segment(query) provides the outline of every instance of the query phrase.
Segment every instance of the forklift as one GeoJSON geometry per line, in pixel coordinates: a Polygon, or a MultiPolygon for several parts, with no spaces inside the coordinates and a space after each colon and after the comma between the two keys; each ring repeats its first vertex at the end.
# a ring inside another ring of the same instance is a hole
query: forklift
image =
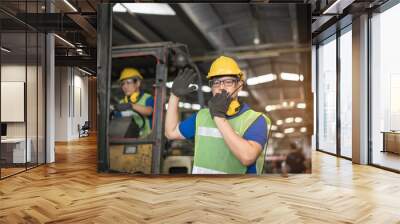
{"type": "MultiPolygon", "coordinates": [[[[99,129],[98,136],[98,172],[114,172],[134,174],[161,174],[164,159],[170,153],[171,143],[164,137],[164,127],[168,85],[182,68],[189,67],[195,70],[198,75],[197,83],[193,84],[202,87],[202,79],[198,68],[191,60],[187,46],[179,43],[165,42],[117,46],[112,46],[112,8],[110,4],[100,4],[98,12],[98,44],[97,55],[98,125],[99,129]],[[154,97],[151,131],[147,136],[140,136],[140,131],[143,127],[145,118],[136,111],[131,110],[141,118],[135,122],[131,117],[117,117],[113,116],[115,106],[122,97],[122,93],[118,81],[119,74],[125,67],[133,67],[139,70],[143,78],[141,85],[142,89],[154,97]]],[[[201,88],[197,88],[196,92],[184,100],[195,103],[202,109],[204,106],[204,97],[201,88]]],[[[190,108],[186,108],[186,112],[193,112],[190,108]]]]}

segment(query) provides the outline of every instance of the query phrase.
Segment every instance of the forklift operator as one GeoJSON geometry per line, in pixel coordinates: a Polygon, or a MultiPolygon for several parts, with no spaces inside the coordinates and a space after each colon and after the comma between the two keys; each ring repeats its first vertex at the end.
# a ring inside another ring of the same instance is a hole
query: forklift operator
{"type": "Polygon", "coordinates": [[[154,101],[153,97],[149,94],[140,89],[140,87],[143,77],[136,68],[126,68],[121,72],[119,79],[121,88],[124,94],[124,98],[120,100],[116,108],[120,113],[120,116],[125,117],[131,116],[133,120],[136,124],[143,123],[143,119],[145,124],[143,124],[139,135],[142,137],[150,133],[152,125],[152,117],[154,101]]]}
{"type": "Polygon", "coordinates": [[[238,93],[242,88],[244,84],[244,79],[243,74],[238,65],[232,58],[221,56],[214,61],[211,66],[207,78],[212,91],[213,96],[208,103],[209,108],[202,109],[187,119],[181,122],[179,121],[178,106],[180,98],[194,91],[194,88],[188,86],[195,80],[196,76],[193,70],[187,68],[179,73],[172,86],[166,117],[165,134],[168,139],[194,139],[195,143],[194,156],[193,174],[236,174],[255,173],[260,174],[263,168],[265,148],[266,148],[268,126],[270,123],[270,119],[263,114],[253,110],[246,104],[238,100],[238,93]]]}

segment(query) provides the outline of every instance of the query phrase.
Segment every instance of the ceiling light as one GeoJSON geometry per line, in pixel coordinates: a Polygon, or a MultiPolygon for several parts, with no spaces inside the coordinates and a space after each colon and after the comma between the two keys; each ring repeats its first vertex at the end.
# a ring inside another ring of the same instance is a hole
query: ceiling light
{"type": "Polygon", "coordinates": [[[276,125],[272,125],[271,128],[272,132],[273,131],[277,130],[277,126],[276,125]]]}
{"type": "Polygon", "coordinates": [[[265,109],[267,112],[272,111],[274,110],[274,106],[272,105],[267,105],[265,108],[265,109]]]}
{"type": "Polygon", "coordinates": [[[304,120],[300,117],[296,117],[294,121],[297,123],[300,123],[304,120]]]}
{"type": "Polygon", "coordinates": [[[113,10],[113,12],[125,12],[123,13],[127,12],[127,8],[126,8],[120,3],[116,3],[118,4],[114,5],[113,10]]]}
{"type": "Polygon", "coordinates": [[[74,46],[73,44],[62,37],[56,34],[53,35],[63,42],[69,46],[73,48],[75,48],[75,44],[74,46]]]}
{"type": "Polygon", "coordinates": [[[341,0],[337,0],[323,12],[323,14],[327,14],[328,13],[333,9],[336,7],[337,7],[337,5],[340,1],[341,0]]]}
{"type": "Polygon", "coordinates": [[[202,91],[205,92],[211,92],[211,88],[209,86],[205,85],[202,86],[202,91]]]}
{"type": "Polygon", "coordinates": [[[169,81],[171,82],[166,82],[166,87],[168,88],[172,88],[173,82],[174,81],[169,81]]]}
{"type": "Polygon", "coordinates": [[[179,102],[178,107],[181,108],[183,107],[184,103],[183,102],[179,102]]]}
{"type": "Polygon", "coordinates": [[[294,128],[288,128],[284,130],[285,135],[286,134],[293,133],[294,132],[294,128]]]}
{"type": "Polygon", "coordinates": [[[348,6],[354,2],[354,0],[336,0],[336,1],[325,10],[324,10],[323,14],[339,14],[343,13],[343,10],[348,7],[348,6]]]}
{"type": "Polygon", "coordinates": [[[267,75],[263,75],[255,77],[248,78],[247,83],[249,85],[256,85],[258,84],[270,82],[276,80],[276,78],[277,78],[275,74],[265,74],[267,75]]]}
{"type": "Polygon", "coordinates": [[[239,91],[238,96],[243,97],[248,97],[249,95],[250,94],[246,91],[239,91]]]}
{"type": "Polygon", "coordinates": [[[280,109],[289,107],[293,107],[294,106],[290,106],[293,104],[289,104],[289,106],[287,102],[283,102],[282,104],[272,105],[267,105],[265,108],[266,111],[268,112],[276,110],[280,110],[280,109]]]}
{"type": "Polygon", "coordinates": [[[298,103],[297,106],[297,108],[301,109],[305,109],[306,108],[306,104],[304,103],[298,103]]]}
{"type": "Polygon", "coordinates": [[[126,10],[132,13],[145,14],[167,15],[176,15],[175,11],[166,3],[120,3],[120,6],[118,3],[115,7],[114,5],[113,11],[115,12],[126,12],[126,10]],[[125,11],[124,10],[123,8],[125,8],[125,11]]]}
{"type": "Polygon", "coordinates": [[[4,47],[1,47],[1,51],[3,51],[7,53],[10,53],[12,51],[4,47]]]}
{"type": "Polygon", "coordinates": [[[283,121],[281,120],[277,120],[276,124],[278,125],[278,126],[283,124],[283,121]]]}
{"type": "Polygon", "coordinates": [[[295,104],[294,100],[293,102],[292,100],[289,104],[290,107],[293,107],[295,104]]]}
{"type": "Polygon", "coordinates": [[[202,107],[198,104],[192,104],[192,109],[195,110],[200,110],[201,108],[202,107]]]}
{"type": "Polygon", "coordinates": [[[256,36],[253,40],[253,43],[256,45],[260,44],[260,39],[257,37],[256,36]]]}
{"type": "Polygon", "coordinates": [[[189,103],[184,103],[183,106],[185,109],[191,109],[192,105],[189,103]]]}
{"type": "Polygon", "coordinates": [[[307,129],[306,127],[302,127],[301,129],[300,127],[300,132],[304,133],[308,130],[307,129]]]}
{"type": "Polygon", "coordinates": [[[304,76],[302,75],[300,75],[300,81],[303,81],[304,80],[304,76]]]}
{"type": "Polygon", "coordinates": [[[280,75],[280,76],[282,80],[295,81],[299,81],[300,79],[300,75],[293,73],[288,73],[282,72],[280,75]]]}
{"type": "Polygon", "coordinates": [[[89,72],[85,70],[78,67],[78,71],[79,70],[84,73],[91,76],[92,74],[89,72]]]}
{"type": "Polygon", "coordinates": [[[283,138],[284,136],[284,134],[280,133],[274,133],[273,137],[278,138],[283,138]]]}
{"type": "Polygon", "coordinates": [[[285,119],[285,123],[293,123],[294,119],[293,117],[290,117],[285,119]]]}
{"type": "Polygon", "coordinates": [[[67,1],[69,0],[64,0],[65,4],[67,4],[74,12],[78,12],[78,10],[69,2],[67,1]]]}
{"type": "Polygon", "coordinates": [[[83,55],[83,49],[79,48],[77,48],[76,51],[79,55],[83,55]]]}

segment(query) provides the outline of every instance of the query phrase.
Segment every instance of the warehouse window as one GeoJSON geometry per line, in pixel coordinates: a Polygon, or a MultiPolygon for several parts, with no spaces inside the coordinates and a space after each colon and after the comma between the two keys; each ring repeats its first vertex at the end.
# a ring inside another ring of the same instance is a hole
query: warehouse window
{"type": "Polygon", "coordinates": [[[340,43],[340,107],[340,152],[341,156],[352,158],[352,37],[351,26],[349,26],[343,30],[341,35],[339,39],[340,43]]]}
{"type": "Polygon", "coordinates": [[[400,105],[398,97],[400,94],[400,66],[398,54],[400,51],[400,30],[395,28],[400,20],[400,3],[393,7],[379,14],[375,14],[371,20],[371,38],[372,42],[371,51],[372,55],[371,92],[371,110],[372,158],[372,164],[379,165],[393,169],[400,170],[400,105]]]}
{"type": "Polygon", "coordinates": [[[318,97],[318,141],[318,149],[332,153],[336,153],[336,41],[335,36],[333,36],[320,44],[318,50],[318,97]]]}

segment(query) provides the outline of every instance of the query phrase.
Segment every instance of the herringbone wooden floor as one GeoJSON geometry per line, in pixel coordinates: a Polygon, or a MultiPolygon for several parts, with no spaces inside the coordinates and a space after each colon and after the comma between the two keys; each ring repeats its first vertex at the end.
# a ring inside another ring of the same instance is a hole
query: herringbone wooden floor
{"type": "Polygon", "coordinates": [[[374,223],[400,223],[400,175],[367,166],[352,165],[350,161],[340,159],[318,152],[313,152],[313,173],[309,175],[293,175],[286,178],[279,176],[251,177],[189,177],[185,178],[169,177],[154,178],[109,174],[97,174],[96,169],[96,142],[93,137],[77,142],[57,145],[57,163],[43,166],[4,180],[0,182],[0,223],[179,223],[374,223]]]}

